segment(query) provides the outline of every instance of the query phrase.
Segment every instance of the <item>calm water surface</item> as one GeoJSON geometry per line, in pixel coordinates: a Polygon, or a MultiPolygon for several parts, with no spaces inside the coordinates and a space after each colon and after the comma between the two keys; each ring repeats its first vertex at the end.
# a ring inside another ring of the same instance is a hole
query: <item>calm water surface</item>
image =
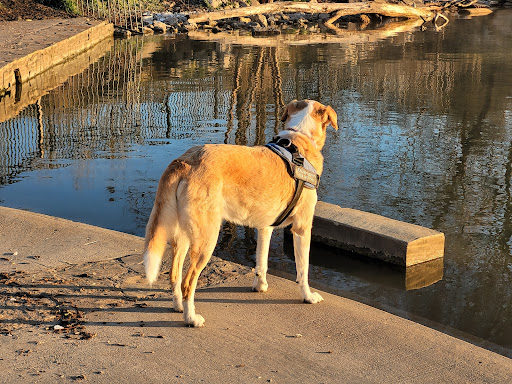
{"type": "MultiPolygon", "coordinates": [[[[250,146],[266,143],[279,129],[280,106],[292,99],[311,98],[331,105],[338,112],[340,131],[330,130],[325,147],[325,169],[319,192],[320,200],[375,213],[443,231],[446,237],[443,280],[419,290],[405,290],[404,273],[385,266],[348,257],[325,260],[313,254],[311,279],[386,307],[392,307],[459,330],[512,349],[512,11],[501,11],[485,17],[453,20],[441,32],[434,29],[376,33],[366,32],[356,37],[316,38],[308,45],[284,42],[285,38],[258,40],[236,38],[170,37],[116,41],[107,55],[9,120],[0,123],[0,204],[49,214],[127,232],[142,235],[153,201],[158,179],[168,163],[192,145],[224,142],[250,146]]],[[[216,251],[217,255],[253,265],[255,246],[254,230],[225,225],[216,251]]],[[[293,260],[283,250],[283,233],[278,233],[272,247],[272,271],[293,271],[293,260]]]]}

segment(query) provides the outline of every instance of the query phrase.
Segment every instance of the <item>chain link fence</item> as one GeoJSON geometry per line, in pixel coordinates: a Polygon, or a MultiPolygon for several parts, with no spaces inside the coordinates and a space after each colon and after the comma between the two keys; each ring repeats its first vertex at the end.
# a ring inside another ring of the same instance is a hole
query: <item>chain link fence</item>
{"type": "Polygon", "coordinates": [[[105,20],[117,27],[134,32],[140,31],[143,27],[143,23],[142,19],[144,10],[142,1],[138,0],[73,0],[76,4],[75,11],[82,16],[105,20]]]}

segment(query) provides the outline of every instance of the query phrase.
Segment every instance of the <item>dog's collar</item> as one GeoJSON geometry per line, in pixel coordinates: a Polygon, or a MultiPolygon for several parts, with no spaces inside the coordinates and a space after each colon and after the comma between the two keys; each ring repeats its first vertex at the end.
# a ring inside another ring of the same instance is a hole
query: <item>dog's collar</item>
{"type": "Polygon", "coordinates": [[[296,186],[293,198],[286,208],[277,218],[272,226],[278,226],[286,220],[297,203],[304,187],[311,189],[315,189],[319,186],[320,177],[311,163],[302,155],[297,147],[288,139],[275,136],[272,141],[266,144],[265,146],[281,157],[287,166],[287,169],[291,177],[295,179],[296,183],[296,186]]]}
{"type": "Polygon", "coordinates": [[[275,139],[275,137],[279,137],[280,132],[281,133],[292,132],[300,134],[304,136],[310,141],[314,148],[317,148],[317,144],[315,142],[311,137],[299,130],[293,127],[288,127],[290,128],[287,128],[283,131],[279,132],[279,134],[273,138],[275,139]]]}

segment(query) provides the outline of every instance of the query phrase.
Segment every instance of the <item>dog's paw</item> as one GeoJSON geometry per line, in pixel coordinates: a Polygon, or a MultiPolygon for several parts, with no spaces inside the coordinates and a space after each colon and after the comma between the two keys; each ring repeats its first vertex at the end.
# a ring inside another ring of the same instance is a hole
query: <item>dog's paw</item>
{"type": "Polygon", "coordinates": [[[173,307],[174,311],[179,312],[184,312],[184,308],[181,300],[179,300],[173,299],[173,307]]]}
{"type": "Polygon", "coordinates": [[[303,299],[305,303],[315,304],[320,302],[324,300],[321,295],[316,292],[310,292],[310,294],[305,297],[303,299]]]}
{"type": "Polygon", "coordinates": [[[197,314],[196,313],[193,317],[186,319],[185,320],[186,325],[190,327],[204,327],[205,320],[201,315],[197,314]]]}
{"type": "Polygon", "coordinates": [[[259,277],[257,276],[256,276],[253,283],[252,290],[256,292],[262,292],[260,293],[267,292],[268,288],[268,283],[265,281],[261,281],[259,277]]]}

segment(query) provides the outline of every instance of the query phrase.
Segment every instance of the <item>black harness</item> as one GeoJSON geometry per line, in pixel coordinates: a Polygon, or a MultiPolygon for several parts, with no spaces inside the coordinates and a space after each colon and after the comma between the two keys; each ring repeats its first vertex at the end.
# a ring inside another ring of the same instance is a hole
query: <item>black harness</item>
{"type": "Polygon", "coordinates": [[[287,166],[287,170],[291,177],[295,179],[296,183],[295,191],[291,201],[283,212],[278,217],[272,226],[276,227],[286,220],[296,205],[301,195],[303,188],[314,189],[318,188],[320,177],[313,166],[299,151],[297,147],[288,139],[277,136],[264,146],[268,148],[281,157],[287,166]]]}

